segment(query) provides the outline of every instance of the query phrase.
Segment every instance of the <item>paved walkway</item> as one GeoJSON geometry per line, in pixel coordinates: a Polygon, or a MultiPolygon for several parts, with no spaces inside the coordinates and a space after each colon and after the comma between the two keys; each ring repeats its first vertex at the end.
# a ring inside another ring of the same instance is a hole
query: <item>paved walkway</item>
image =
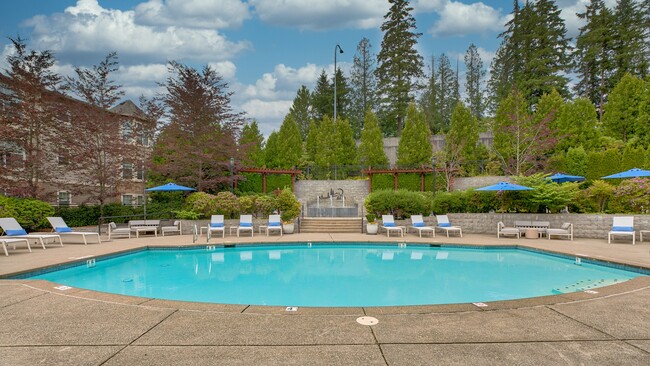
{"type": "MultiPolygon", "coordinates": [[[[538,365],[544,364],[637,365],[650,364],[650,277],[645,276],[617,285],[598,289],[598,293],[576,293],[520,300],[490,302],[486,308],[468,304],[374,308],[302,308],[288,314],[282,307],[247,306],[180,302],[115,295],[79,289],[57,290],[51,282],[27,280],[0,280],[0,365],[154,365],[169,364],[192,365],[206,364],[305,365],[362,365],[501,364],[538,365]],[[361,316],[374,316],[380,323],[370,326],[360,325],[356,320],[361,316]]],[[[282,237],[227,238],[210,241],[214,244],[298,241],[368,241],[458,243],[489,245],[516,244],[650,268],[650,244],[642,243],[633,246],[623,241],[608,245],[605,240],[555,240],[499,239],[482,235],[467,235],[463,238],[419,238],[411,235],[401,238],[347,234],[295,234],[282,237]]],[[[150,245],[176,246],[192,244],[190,236],[161,238],[120,239],[87,246],[72,244],[61,247],[35,248],[32,254],[20,247],[8,257],[0,256],[0,277],[27,270],[150,245]]]]}

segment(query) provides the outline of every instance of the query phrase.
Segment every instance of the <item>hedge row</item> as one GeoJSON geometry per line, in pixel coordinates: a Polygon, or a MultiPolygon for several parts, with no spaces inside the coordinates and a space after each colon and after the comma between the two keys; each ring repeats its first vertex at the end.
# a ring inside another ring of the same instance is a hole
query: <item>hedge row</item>
{"type": "MultiPolygon", "coordinates": [[[[250,193],[263,194],[263,182],[262,175],[258,173],[242,173],[244,180],[238,182],[237,191],[241,193],[250,193]]],[[[270,174],[266,176],[267,186],[267,193],[283,189],[286,187],[291,187],[291,176],[287,174],[270,174]]]]}

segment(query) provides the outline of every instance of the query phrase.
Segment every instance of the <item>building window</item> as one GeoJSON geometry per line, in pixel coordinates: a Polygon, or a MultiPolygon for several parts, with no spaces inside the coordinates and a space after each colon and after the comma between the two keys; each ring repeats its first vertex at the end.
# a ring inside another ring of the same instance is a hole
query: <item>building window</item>
{"type": "Polygon", "coordinates": [[[122,165],[122,178],[125,179],[133,179],[133,164],[129,163],[125,163],[123,164],[122,165]]]}
{"type": "Polygon", "coordinates": [[[128,195],[124,194],[126,195],[122,195],[122,204],[125,205],[131,206],[133,203],[133,197],[132,195],[128,195]]]}
{"type": "Polygon", "coordinates": [[[61,165],[68,165],[69,163],[69,158],[63,155],[58,155],[58,164],[61,165]]]}
{"type": "Polygon", "coordinates": [[[141,165],[137,167],[136,174],[136,178],[139,180],[144,180],[144,167],[141,165]]]}
{"type": "Polygon", "coordinates": [[[126,194],[122,194],[122,204],[128,206],[142,206],[144,203],[144,199],[143,195],[126,194]]]}
{"type": "Polygon", "coordinates": [[[124,122],[122,126],[122,135],[124,139],[124,140],[129,141],[133,133],[133,130],[132,123],[129,121],[125,122],[124,122]]]}
{"type": "Polygon", "coordinates": [[[58,196],[57,203],[58,201],[58,206],[70,206],[71,202],[71,196],[70,192],[64,191],[60,191],[58,192],[58,196]]]}

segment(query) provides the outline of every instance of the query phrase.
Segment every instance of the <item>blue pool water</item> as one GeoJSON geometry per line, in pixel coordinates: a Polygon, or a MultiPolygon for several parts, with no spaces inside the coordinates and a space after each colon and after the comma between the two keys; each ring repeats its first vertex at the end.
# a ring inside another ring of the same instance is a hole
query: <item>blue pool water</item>
{"type": "Polygon", "coordinates": [[[576,265],[573,260],[517,249],[486,249],[413,246],[401,248],[396,245],[297,245],[169,250],[146,250],[122,256],[30,277],[36,279],[43,279],[74,287],[127,295],[176,300],[238,304],[294,306],[381,306],[481,302],[522,298],[585,290],[631,279],[641,274],[587,263],[576,265]]]}

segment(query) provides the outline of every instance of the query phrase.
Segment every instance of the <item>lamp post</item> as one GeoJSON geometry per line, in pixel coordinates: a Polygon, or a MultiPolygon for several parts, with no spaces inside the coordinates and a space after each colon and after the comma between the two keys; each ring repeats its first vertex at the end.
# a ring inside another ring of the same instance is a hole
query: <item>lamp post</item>
{"type": "Polygon", "coordinates": [[[435,194],[436,186],[436,156],[432,157],[432,168],[433,172],[432,187],[432,193],[435,194]]]}
{"type": "Polygon", "coordinates": [[[231,157],[229,162],[230,174],[230,189],[234,194],[234,162],[235,162],[234,158],[231,157]]]}
{"type": "Polygon", "coordinates": [[[337,68],[337,48],[340,54],[345,53],[342,49],[339,44],[336,44],[334,51],[334,112],[333,121],[336,122],[337,114],[337,82],[336,78],[337,68]]]}

